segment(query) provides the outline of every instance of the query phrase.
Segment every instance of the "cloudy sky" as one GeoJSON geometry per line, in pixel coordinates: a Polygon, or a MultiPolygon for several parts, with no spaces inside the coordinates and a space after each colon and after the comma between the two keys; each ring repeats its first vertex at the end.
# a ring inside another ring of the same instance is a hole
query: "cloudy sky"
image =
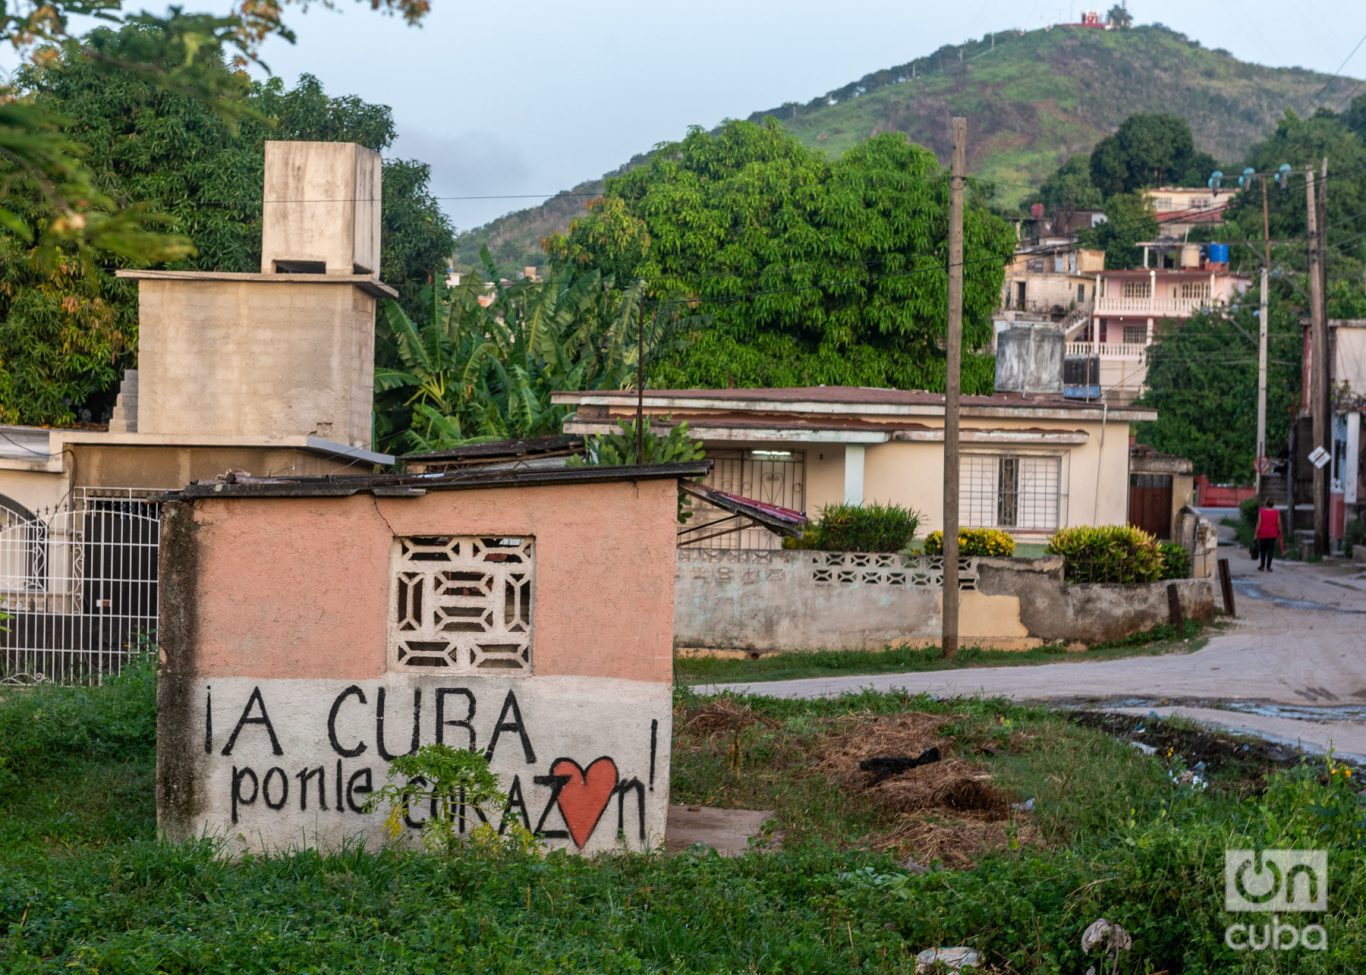
{"type": "MultiPolygon", "coordinates": [[[[437,196],[452,197],[548,194],[599,175],[658,142],[679,138],[690,124],[709,126],[790,100],[805,101],[871,72],[989,32],[1078,20],[1079,11],[1111,2],[1070,3],[1053,0],[840,0],[692,0],[651,4],[635,0],[521,0],[517,3],[433,0],[434,11],[418,29],[369,12],[367,1],[336,0],[336,11],[313,2],[306,13],[291,12],[299,43],[271,42],[264,53],[270,68],[291,83],[302,72],[312,72],[331,94],[350,94],[392,106],[401,136],[394,152],[431,163],[437,196]]],[[[1350,52],[1366,34],[1366,0],[1240,0],[1236,3],[1130,0],[1129,8],[1138,23],[1161,23],[1245,60],[1276,66],[1299,66],[1366,79],[1366,44],[1350,52]]],[[[536,199],[442,200],[457,227],[467,229],[536,199]]],[[[207,9],[221,3],[182,0],[186,9],[207,9]]]]}

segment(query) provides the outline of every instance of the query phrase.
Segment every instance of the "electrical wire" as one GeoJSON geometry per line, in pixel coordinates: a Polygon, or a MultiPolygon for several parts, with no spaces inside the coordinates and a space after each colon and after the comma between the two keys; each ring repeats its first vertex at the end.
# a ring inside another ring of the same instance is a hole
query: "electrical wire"
{"type": "Polygon", "coordinates": [[[1362,46],[1366,41],[1366,34],[1365,32],[1325,84],[1317,91],[1313,97],[1315,99],[1324,94],[1334,81],[1338,80],[1347,64],[1362,46]]]}

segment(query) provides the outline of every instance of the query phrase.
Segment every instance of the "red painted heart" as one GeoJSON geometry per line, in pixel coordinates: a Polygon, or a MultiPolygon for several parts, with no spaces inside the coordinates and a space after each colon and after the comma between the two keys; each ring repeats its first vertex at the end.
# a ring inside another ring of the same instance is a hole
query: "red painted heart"
{"type": "Polygon", "coordinates": [[[594,831],[617,785],[618,771],[613,759],[603,756],[590,763],[586,769],[570,758],[558,758],[551,766],[551,775],[563,778],[565,782],[559,792],[557,802],[563,818],[574,841],[580,848],[584,847],[594,831]]]}

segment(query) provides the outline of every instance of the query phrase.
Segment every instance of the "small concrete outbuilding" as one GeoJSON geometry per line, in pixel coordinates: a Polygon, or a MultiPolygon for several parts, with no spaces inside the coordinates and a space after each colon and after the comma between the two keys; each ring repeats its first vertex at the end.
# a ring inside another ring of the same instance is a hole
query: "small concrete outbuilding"
{"type": "MultiPolygon", "coordinates": [[[[366,811],[366,798],[385,783],[389,760],[433,742],[485,753],[511,801],[507,812],[461,808],[457,828],[465,834],[485,820],[500,832],[517,823],[551,846],[584,853],[658,847],[664,839],[669,787],[677,482],[706,474],[708,463],[665,466],[460,471],[405,476],[241,479],[191,485],[166,504],[162,549],[164,591],[158,692],[158,822],[162,835],[175,841],[206,835],[223,839],[228,852],[383,841],[384,811],[366,811]]],[[[407,821],[414,830],[428,813],[424,807],[407,821]]]]}

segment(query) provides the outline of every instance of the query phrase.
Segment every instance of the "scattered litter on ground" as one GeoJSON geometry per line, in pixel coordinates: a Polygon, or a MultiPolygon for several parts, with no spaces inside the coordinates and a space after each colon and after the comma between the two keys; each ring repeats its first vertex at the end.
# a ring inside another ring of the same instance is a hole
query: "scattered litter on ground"
{"type": "MultiPolygon", "coordinates": [[[[1087,954],[1096,951],[1109,961],[1102,966],[1102,970],[1109,972],[1119,971],[1119,955],[1132,949],[1132,938],[1122,926],[1113,923],[1104,918],[1100,918],[1087,927],[1082,936],[1081,943],[1082,953],[1087,954]]],[[[1097,968],[1093,966],[1087,969],[1087,975],[1097,975],[1097,968]]]]}
{"type": "Polygon", "coordinates": [[[904,756],[876,756],[859,762],[860,770],[871,773],[872,777],[870,784],[875,784],[893,776],[917,767],[939,761],[942,757],[938,747],[930,747],[914,757],[904,756]]]}
{"type": "Polygon", "coordinates": [[[1080,710],[1070,713],[1071,720],[1082,726],[1098,730],[1129,741],[1146,754],[1178,756],[1188,765],[1192,775],[1207,783],[1211,775],[1240,780],[1247,789],[1258,790],[1266,776],[1276,769],[1296,766],[1306,758],[1305,754],[1293,747],[1259,739],[1245,739],[1207,728],[1105,711],[1080,710]]]}
{"type": "Polygon", "coordinates": [[[973,949],[965,947],[953,947],[951,948],[932,948],[919,952],[916,957],[916,973],[923,973],[933,971],[936,965],[940,971],[959,971],[976,967],[980,964],[980,955],[973,949]]]}

